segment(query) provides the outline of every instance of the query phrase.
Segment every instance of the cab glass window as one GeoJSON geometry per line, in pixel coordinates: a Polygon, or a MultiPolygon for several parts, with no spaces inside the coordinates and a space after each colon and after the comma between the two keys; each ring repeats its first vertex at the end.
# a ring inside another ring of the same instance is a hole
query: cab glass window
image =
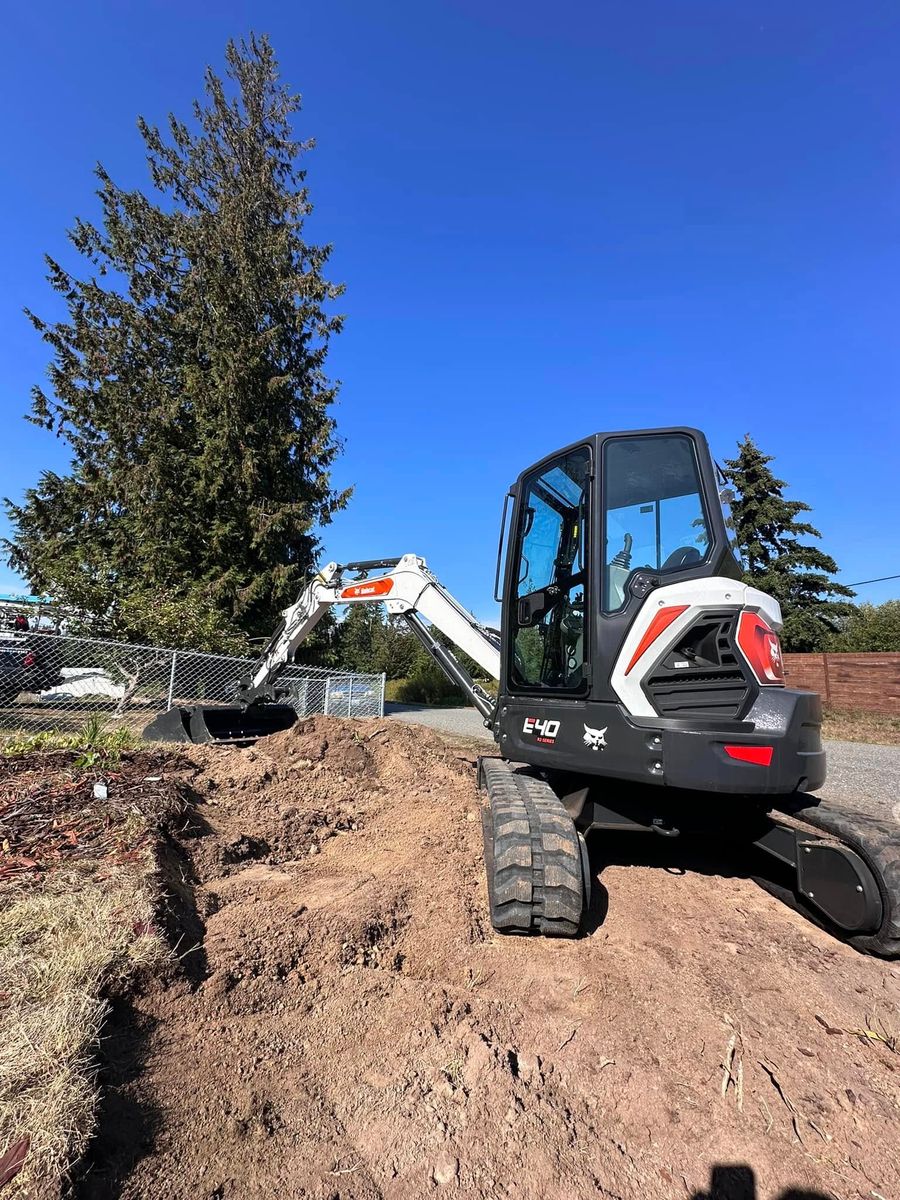
{"type": "Polygon", "coordinates": [[[704,505],[699,469],[693,441],[683,434],[614,439],[605,444],[602,475],[606,539],[603,573],[603,610],[615,611],[625,603],[627,581],[634,570],[648,570],[656,574],[683,570],[704,561],[709,549],[709,528],[704,505]]]}
{"type": "Polygon", "coordinates": [[[568,453],[524,481],[518,520],[512,675],[514,685],[544,690],[579,690],[585,685],[583,669],[585,658],[586,551],[585,546],[590,465],[590,450],[586,446],[568,453]]]}

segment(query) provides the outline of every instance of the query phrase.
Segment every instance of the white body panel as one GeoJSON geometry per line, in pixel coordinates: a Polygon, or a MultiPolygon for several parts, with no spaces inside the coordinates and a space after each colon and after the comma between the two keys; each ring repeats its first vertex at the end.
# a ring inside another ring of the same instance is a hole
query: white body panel
{"type": "Polygon", "coordinates": [[[776,633],[782,628],[781,610],[776,600],[760,591],[733,579],[713,577],[675,583],[655,589],[649,594],[628,633],[611,675],[612,687],[628,711],[636,717],[658,717],[643,689],[643,680],[656,666],[679,636],[705,611],[720,610],[724,608],[745,609],[759,612],[776,633]],[[681,605],[688,606],[645,650],[629,672],[628,667],[657,612],[661,609],[681,605]]]}
{"type": "Polygon", "coordinates": [[[454,644],[477,662],[494,679],[500,679],[500,652],[479,623],[460,605],[427,568],[425,560],[410,554],[403,557],[398,565],[389,575],[394,581],[393,591],[383,599],[389,613],[398,615],[409,611],[418,612],[449,637],[454,644]]]}

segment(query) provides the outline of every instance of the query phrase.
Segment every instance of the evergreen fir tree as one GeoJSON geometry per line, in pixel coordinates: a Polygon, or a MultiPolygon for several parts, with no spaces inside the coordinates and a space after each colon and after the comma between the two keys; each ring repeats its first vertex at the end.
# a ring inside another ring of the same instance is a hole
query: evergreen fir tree
{"type": "Polygon", "coordinates": [[[838,568],[832,557],[802,539],[822,537],[818,530],[800,516],[811,511],[809,504],[784,498],[785,481],[776,478],[768,464],[774,460],[761,452],[748,433],[739,445],[737,458],[726,460],[725,475],[734,490],[731,501],[734,534],[744,560],[746,582],[772,595],[781,605],[784,623],[781,639],[786,651],[822,651],[853,606],[838,598],[854,596],[852,590],[832,579],[838,568]]]}
{"type": "Polygon", "coordinates": [[[314,143],[295,139],[290,123],[301,102],[281,83],[269,40],[253,36],[226,49],[226,79],[207,69],[204,102],[195,104],[192,124],[170,115],[167,133],[139,119],[153,187],[149,193],[121,189],[98,165],[101,224],[77,220],[69,238],[90,266],[82,279],[48,257],[49,282],[68,307],[68,319],[51,323],[27,314],[53,352],[48,389],[33,389],[31,420],[64,438],[73,456],[68,474],[45,472],[20,505],[6,501],[14,532],[7,548],[11,565],[60,602],[114,626],[126,599],[152,605],[156,592],[200,598],[251,634],[268,633],[278,610],[293,600],[317,555],[317,530],[345,505],[349,493],[332,490],[329,471],[340,448],[330,410],[338,387],[324,375],[327,348],[343,321],[327,308],[344,290],[323,275],[331,248],[305,241],[304,224],[311,210],[301,159],[314,143]]]}

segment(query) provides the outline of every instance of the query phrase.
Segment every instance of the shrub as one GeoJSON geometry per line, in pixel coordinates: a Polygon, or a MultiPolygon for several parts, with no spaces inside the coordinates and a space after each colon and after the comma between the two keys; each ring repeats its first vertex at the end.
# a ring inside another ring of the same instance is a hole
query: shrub
{"type": "Polygon", "coordinates": [[[408,679],[400,682],[400,686],[396,690],[396,699],[403,703],[444,704],[467,704],[467,699],[460,690],[448,679],[437,665],[431,662],[419,664],[408,679]]]}

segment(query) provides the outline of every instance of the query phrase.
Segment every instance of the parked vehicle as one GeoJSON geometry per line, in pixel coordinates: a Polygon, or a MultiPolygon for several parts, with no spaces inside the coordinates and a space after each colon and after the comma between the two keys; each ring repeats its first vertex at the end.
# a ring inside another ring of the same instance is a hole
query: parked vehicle
{"type": "Polygon", "coordinates": [[[57,686],[61,680],[59,670],[50,664],[44,649],[38,649],[26,631],[0,632],[0,705],[7,706],[15,703],[21,693],[37,693],[57,686]]]}

